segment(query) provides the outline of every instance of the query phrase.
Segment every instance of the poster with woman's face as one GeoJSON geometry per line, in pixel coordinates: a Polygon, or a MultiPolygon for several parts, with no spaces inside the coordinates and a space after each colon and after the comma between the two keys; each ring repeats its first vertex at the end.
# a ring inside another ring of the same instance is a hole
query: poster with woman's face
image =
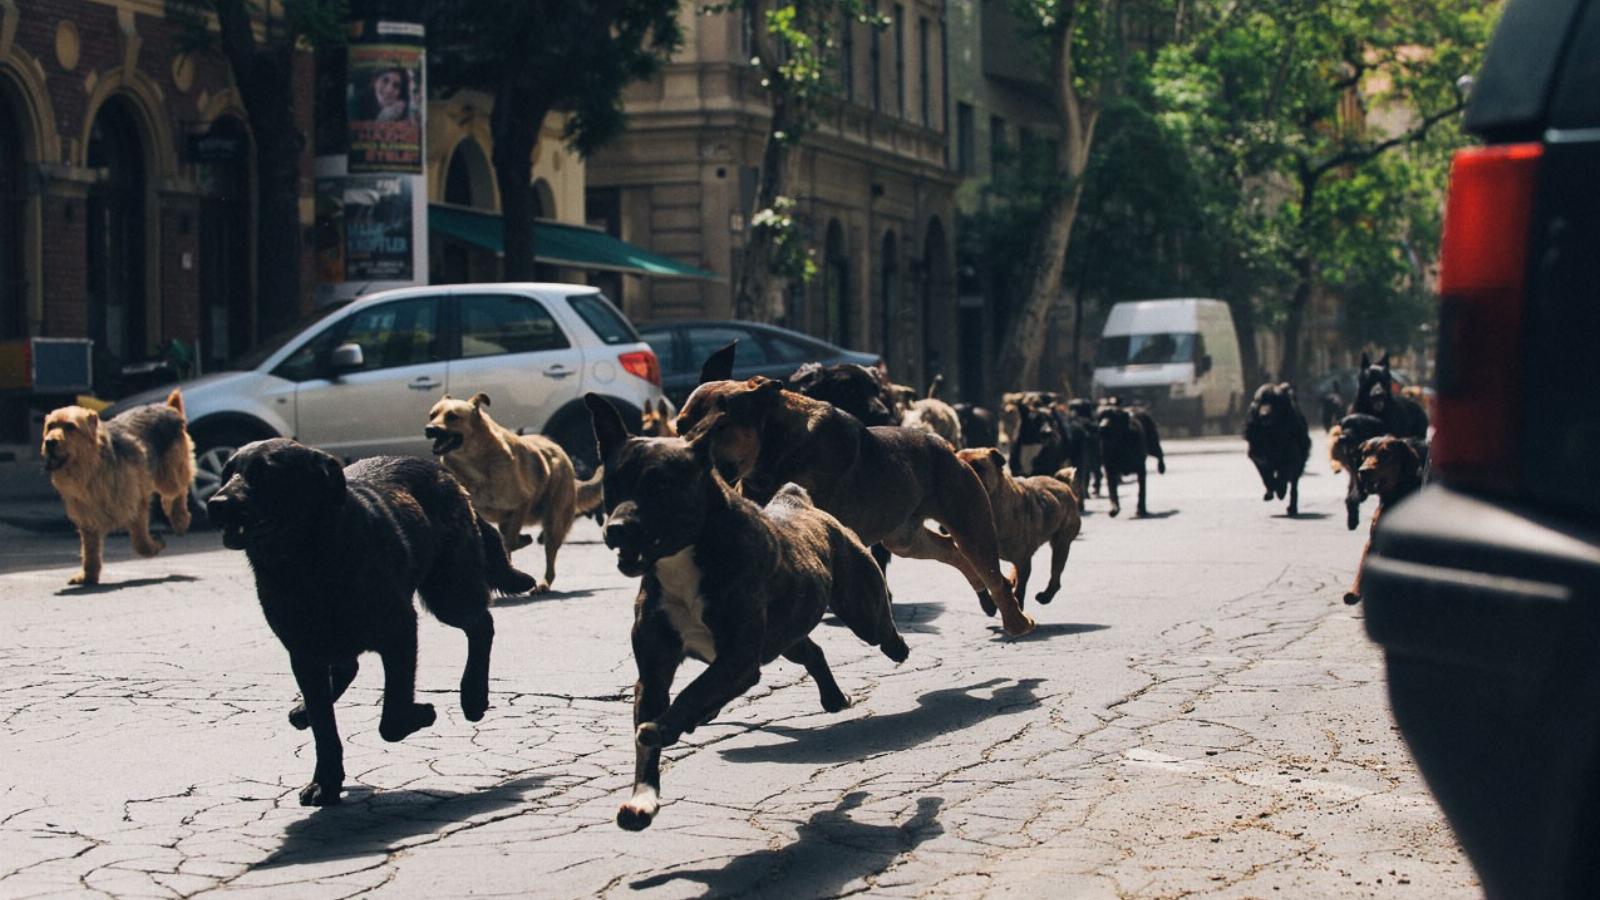
{"type": "Polygon", "coordinates": [[[347,106],[349,137],[348,171],[352,173],[380,172],[393,173],[422,173],[423,165],[424,62],[421,26],[412,23],[366,22],[359,25],[348,46],[347,106]]]}

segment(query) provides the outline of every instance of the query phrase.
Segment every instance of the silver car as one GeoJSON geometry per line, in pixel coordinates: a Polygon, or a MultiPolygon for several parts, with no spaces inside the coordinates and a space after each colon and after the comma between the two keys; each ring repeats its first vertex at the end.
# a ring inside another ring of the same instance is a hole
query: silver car
{"type": "MultiPolygon", "coordinates": [[[[389,454],[430,457],[430,443],[422,434],[428,410],[445,393],[465,397],[487,392],[495,420],[508,428],[547,435],[564,446],[583,474],[595,466],[595,444],[582,396],[590,391],[607,397],[636,423],[645,400],[661,398],[661,372],[656,356],[620,311],[594,287],[551,283],[507,283],[406,288],[372,294],[321,315],[284,336],[270,340],[237,364],[237,370],[208,374],[181,385],[197,454],[194,499],[201,504],[218,488],[222,467],[235,449],[252,440],[288,436],[348,459],[389,454]]],[[[121,400],[107,414],[164,397],[169,386],[121,400]]]]}

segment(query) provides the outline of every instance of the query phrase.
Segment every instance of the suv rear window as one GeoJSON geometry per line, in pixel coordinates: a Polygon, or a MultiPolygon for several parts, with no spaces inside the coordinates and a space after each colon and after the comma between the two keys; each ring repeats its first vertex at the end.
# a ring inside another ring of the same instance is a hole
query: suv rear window
{"type": "Polygon", "coordinates": [[[640,338],[628,321],[602,293],[590,293],[569,295],[567,299],[572,307],[604,344],[611,345],[640,342],[640,338]]]}

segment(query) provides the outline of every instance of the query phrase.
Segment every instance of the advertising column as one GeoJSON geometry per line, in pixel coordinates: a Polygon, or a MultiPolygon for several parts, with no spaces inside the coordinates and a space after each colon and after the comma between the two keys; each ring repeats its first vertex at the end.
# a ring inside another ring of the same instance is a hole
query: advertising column
{"type": "Polygon", "coordinates": [[[419,23],[369,19],[352,23],[347,55],[346,105],[347,137],[345,156],[319,157],[317,176],[317,248],[319,299],[326,303],[392,287],[428,283],[425,162],[426,115],[424,29],[419,23]]]}

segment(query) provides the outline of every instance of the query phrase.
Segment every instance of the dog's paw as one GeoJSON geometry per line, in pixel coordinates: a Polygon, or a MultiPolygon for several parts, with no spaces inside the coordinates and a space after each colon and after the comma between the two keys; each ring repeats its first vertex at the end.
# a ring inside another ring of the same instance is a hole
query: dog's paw
{"type": "MultiPolygon", "coordinates": [[[[531,535],[524,533],[518,536],[517,546],[513,549],[519,549],[524,548],[532,544],[534,539],[531,535]]],[[[541,544],[542,542],[542,535],[541,537],[541,544]]]]}
{"type": "Polygon", "coordinates": [[[402,712],[392,712],[385,710],[379,726],[380,735],[386,742],[397,742],[417,731],[430,726],[436,721],[435,708],[430,704],[412,704],[409,710],[402,712]]]}
{"type": "Polygon", "coordinates": [[[1040,605],[1049,605],[1054,599],[1055,593],[1051,591],[1042,591],[1034,597],[1040,605]]]}
{"type": "Polygon", "coordinates": [[[678,735],[653,722],[647,722],[639,725],[636,734],[636,740],[639,745],[646,748],[660,748],[668,746],[676,742],[678,735]]]}
{"type": "Polygon", "coordinates": [[[909,657],[909,647],[897,632],[880,645],[880,649],[887,658],[896,663],[904,662],[909,657]]]}
{"type": "Polygon", "coordinates": [[[68,584],[72,586],[87,585],[93,585],[98,583],[98,576],[81,571],[69,579],[68,584]]]}
{"type": "Polygon", "coordinates": [[[1352,591],[1347,591],[1343,596],[1344,603],[1347,605],[1354,605],[1359,603],[1362,599],[1360,595],[1352,591]]]}
{"type": "Polygon", "coordinates": [[[1036,627],[1036,622],[1031,616],[1020,612],[1017,619],[1008,619],[1005,623],[1005,630],[1008,635],[1018,637],[1031,633],[1036,627]]]}
{"type": "Polygon", "coordinates": [[[464,680],[460,690],[460,701],[463,714],[468,721],[476,722],[481,720],[489,706],[488,688],[486,683],[467,684],[464,680]]]}
{"type": "Polygon", "coordinates": [[[288,720],[292,727],[298,730],[304,730],[308,728],[310,724],[309,717],[303,702],[292,708],[288,714],[288,720]]]}
{"type": "Polygon", "coordinates": [[[998,609],[988,592],[986,590],[976,592],[981,607],[984,613],[991,618],[998,614],[998,609]]]}
{"type": "Polygon", "coordinates": [[[1112,517],[1117,517],[1120,513],[1120,506],[1113,505],[1108,512],[1108,515],[1112,517]]]}
{"type": "Polygon", "coordinates": [[[1167,470],[1163,457],[1162,459],[1158,459],[1158,474],[1165,474],[1167,470]]]}
{"type": "Polygon", "coordinates": [[[637,832],[649,827],[659,809],[659,796],[655,790],[646,786],[641,786],[635,790],[634,795],[619,808],[616,819],[618,826],[625,830],[637,832]]]}
{"type": "Polygon", "coordinates": [[[1263,501],[1269,502],[1275,499],[1274,489],[1268,488],[1264,494],[1263,501]]]}
{"type": "Polygon", "coordinates": [[[299,793],[299,803],[303,806],[326,806],[338,804],[341,800],[342,786],[336,782],[330,782],[312,781],[301,789],[299,793]]]}
{"type": "Polygon", "coordinates": [[[849,707],[852,702],[849,697],[841,692],[834,692],[836,693],[821,697],[821,704],[824,711],[830,713],[837,713],[849,707]]]}

